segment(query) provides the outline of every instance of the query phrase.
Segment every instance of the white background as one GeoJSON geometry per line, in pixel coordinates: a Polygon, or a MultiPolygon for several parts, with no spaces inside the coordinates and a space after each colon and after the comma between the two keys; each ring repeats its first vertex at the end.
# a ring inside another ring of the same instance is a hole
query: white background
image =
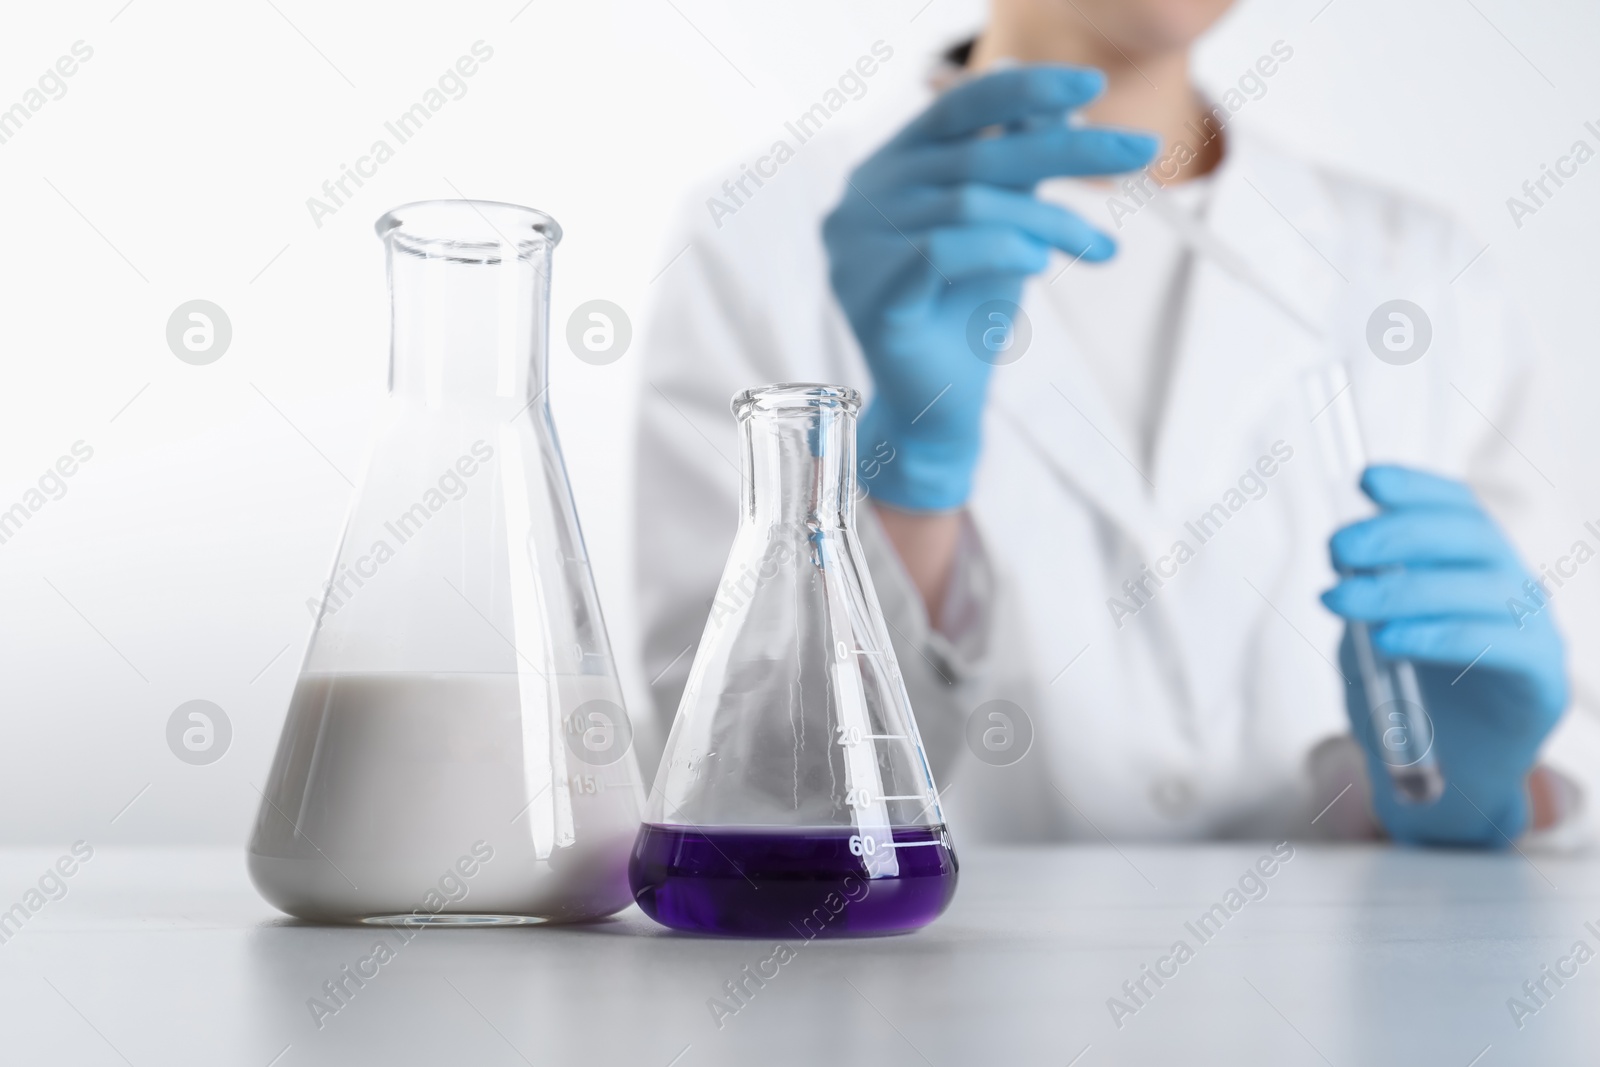
{"type": "MultiPolygon", "coordinates": [[[[94,457],[0,552],[0,841],[244,842],[311,626],[304,604],[326,576],[383,393],[388,341],[382,255],[370,223],[393,204],[461,195],[530,204],[553,214],[567,230],[554,267],[553,403],[595,570],[637,718],[643,712],[632,607],[630,485],[640,346],[605,368],[579,362],[558,337],[573,306],[598,296],[619,303],[643,328],[655,278],[672,261],[671,224],[694,183],[734,173],[880,38],[896,50],[853,113],[897,106],[937,48],[978,24],[975,0],[844,0],[778,5],[719,0],[616,0],[318,5],[301,0],[102,0],[78,5],[12,5],[0,19],[0,109],[11,105],[78,39],[95,55],[0,151],[0,360],[0,511],[81,438],[94,457]],[[337,214],[315,227],[304,204],[481,38],[495,57],[337,214]],[[164,726],[176,705],[199,697],[223,706],[235,727],[232,748],[215,765],[188,767],[167,751],[164,726]],[[171,310],[194,297],[219,303],[233,320],[233,345],[219,362],[198,368],[174,359],[163,334],[171,310]]],[[[1417,192],[1458,212],[1491,247],[1529,311],[1549,360],[1551,449],[1530,458],[1558,485],[1572,517],[1600,519],[1594,353],[1600,161],[1592,162],[1519,231],[1504,201],[1570,146],[1600,114],[1600,9],[1583,2],[1520,4],[1508,0],[1247,0],[1201,48],[1200,82],[1222,88],[1281,37],[1296,54],[1240,119],[1327,163],[1417,192]]],[[[1600,612],[1600,565],[1576,578],[1559,601],[1570,626],[1600,612]]],[[[1550,530],[1553,545],[1582,530],[1550,530]]]]}

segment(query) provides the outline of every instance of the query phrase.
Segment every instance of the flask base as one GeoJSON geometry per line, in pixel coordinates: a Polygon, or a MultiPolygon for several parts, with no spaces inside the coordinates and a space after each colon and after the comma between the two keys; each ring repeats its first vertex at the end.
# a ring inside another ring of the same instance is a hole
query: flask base
{"type": "Polygon", "coordinates": [[[409,914],[383,915],[364,917],[358,921],[364,924],[409,927],[440,926],[451,927],[478,927],[536,925],[550,922],[547,918],[534,916],[478,913],[440,913],[423,915],[409,914]]]}
{"type": "Polygon", "coordinates": [[[671,928],[698,933],[758,937],[850,937],[908,932],[932,922],[946,909],[955,892],[958,866],[943,825],[872,831],[846,827],[794,828],[751,827],[710,829],[644,824],[637,839],[628,871],[636,902],[653,919],[671,928]]]}

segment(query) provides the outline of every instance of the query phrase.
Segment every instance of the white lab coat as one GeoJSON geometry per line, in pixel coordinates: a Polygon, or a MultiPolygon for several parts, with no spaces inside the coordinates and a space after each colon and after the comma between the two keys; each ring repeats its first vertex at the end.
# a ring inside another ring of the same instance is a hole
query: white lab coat
{"type": "MultiPolygon", "coordinates": [[[[1022,300],[1034,333],[1024,357],[995,371],[958,583],[970,617],[955,641],[932,631],[916,594],[865,504],[857,521],[950,822],[962,839],[1162,839],[1315,833],[1310,820],[1326,802],[1307,770],[1307,754],[1322,740],[1349,732],[1336,650],[1342,626],[1315,598],[1333,582],[1325,543],[1338,523],[1300,393],[1303,372],[1331,359],[1347,357],[1372,456],[1467,479],[1516,532],[1549,488],[1512,442],[1528,444],[1538,427],[1527,405],[1531,347],[1477,243],[1438,213],[1407,198],[1312,167],[1233,127],[1205,220],[1323,331],[1321,342],[1208,258],[1190,270],[1172,379],[1148,471],[1135,469],[1136,449],[1041,291],[1065,261],[1030,282],[1022,300]],[[966,718],[994,698],[1016,702],[1035,726],[1033,749],[1015,766],[987,767],[966,752],[966,718]],[[1366,319],[1379,304],[1396,297],[1418,303],[1432,320],[1432,344],[1422,360],[1403,367],[1381,362],[1365,348],[1366,319]],[[1146,564],[1174,573],[1133,617],[1116,618],[1108,603],[1146,564]],[[1279,458],[1259,500],[1228,492],[1278,444],[1279,458]],[[1221,502],[1229,517],[1203,543],[1187,525],[1221,502]],[[1178,566],[1171,551],[1182,540],[1194,556],[1178,566]]],[[[736,525],[738,455],[729,397],[748,386],[789,380],[849,384],[871,395],[871,377],[830,290],[818,223],[840,197],[844,175],[888,133],[864,128],[819,137],[718,226],[698,196],[668,254],[687,248],[661,278],[646,338],[637,494],[638,557],[646,669],[664,726],[674,712],[736,525]]],[[[1575,706],[1547,746],[1544,758],[1591,796],[1600,780],[1600,729],[1592,715],[1575,706]]],[[[1566,837],[1590,835],[1592,803],[1568,820],[1566,837]]],[[[1544,530],[1549,545],[1571,543],[1565,531],[1544,530]]],[[[1360,789],[1339,804],[1363,805],[1360,789]]]]}

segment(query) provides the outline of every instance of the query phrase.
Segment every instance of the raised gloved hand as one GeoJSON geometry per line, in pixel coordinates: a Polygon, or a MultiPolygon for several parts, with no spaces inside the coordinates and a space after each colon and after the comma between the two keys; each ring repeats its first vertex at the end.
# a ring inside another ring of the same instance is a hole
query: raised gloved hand
{"type": "MultiPolygon", "coordinates": [[[[980,424],[991,368],[969,342],[969,322],[988,301],[1018,302],[1024,278],[1045,269],[1051,248],[1095,261],[1112,256],[1114,243],[1068,210],[1039,201],[1032,193],[1039,181],[1052,176],[1114,174],[1136,169],[1150,161],[1158,142],[1144,134],[1066,125],[1067,114],[1098,96],[1104,81],[1099,71],[1055,66],[1014,67],[969,82],[948,92],[855,170],[841,202],[822,226],[833,287],[865,355],[876,388],[858,427],[859,454],[880,460],[865,488],[872,497],[908,510],[944,511],[966,503],[979,450],[980,424]]],[[[983,315],[977,328],[1009,331],[1009,323],[983,315]]]]}
{"type": "Polygon", "coordinates": [[[1541,744],[1563,713],[1568,697],[1563,645],[1547,609],[1528,616],[1512,611],[1511,602],[1529,603],[1528,572],[1507,539],[1464,484],[1398,466],[1372,466],[1364,472],[1361,488],[1382,509],[1378,516],[1340,529],[1329,542],[1334,567],[1345,577],[1321,599],[1344,619],[1369,623],[1379,654],[1413,661],[1434,732],[1434,749],[1447,784],[1443,797],[1429,805],[1399,802],[1380,753],[1347,631],[1341,647],[1342,669],[1349,681],[1347,705],[1355,735],[1366,752],[1376,814],[1393,839],[1418,843],[1496,846],[1526,830],[1530,817],[1525,785],[1541,744]]]}

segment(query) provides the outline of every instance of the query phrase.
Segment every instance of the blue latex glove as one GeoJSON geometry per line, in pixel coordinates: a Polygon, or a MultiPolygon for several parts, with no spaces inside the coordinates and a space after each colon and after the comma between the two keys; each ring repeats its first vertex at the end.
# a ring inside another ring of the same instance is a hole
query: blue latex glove
{"type": "Polygon", "coordinates": [[[1115,244],[1072,213],[1033,196],[1037,183],[1051,176],[1115,174],[1139,168],[1152,158],[1158,142],[1149,135],[1066,125],[1066,116],[1101,93],[1104,77],[1096,70],[1049,66],[1011,68],[961,85],[944,95],[852,173],[843,199],[822,226],[832,285],[862,348],[876,388],[858,427],[858,453],[877,468],[865,485],[870,496],[904,509],[938,511],[958,508],[967,501],[979,452],[981,419],[991,368],[968,343],[969,320],[985,301],[1019,301],[1024,278],[1045,269],[1051,248],[1095,261],[1111,257],[1115,244]]]}
{"type": "Polygon", "coordinates": [[[1339,529],[1329,542],[1334,568],[1346,576],[1321,599],[1342,618],[1370,623],[1375,647],[1382,655],[1414,661],[1423,699],[1434,726],[1434,748],[1448,787],[1432,805],[1410,805],[1398,800],[1381,757],[1347,631],[1341,649],[1342,669],[1349,681],[1347,704],[1354,732],[1366,751],[1376,814],[1392,838],[1412,843],[1496,846],[1524,832],[1530,820],[1525,783],[1542,742],[1560,718],[1569,698],[1563,644],[1547,609],[1519,619],[1508,602],[1530,603],[1529,574],[1507,539],[1466,486],[1451,480],[1394,465],[1367,468],[1360,487],[1381,509],[1379,516],[1339,529]]]}

